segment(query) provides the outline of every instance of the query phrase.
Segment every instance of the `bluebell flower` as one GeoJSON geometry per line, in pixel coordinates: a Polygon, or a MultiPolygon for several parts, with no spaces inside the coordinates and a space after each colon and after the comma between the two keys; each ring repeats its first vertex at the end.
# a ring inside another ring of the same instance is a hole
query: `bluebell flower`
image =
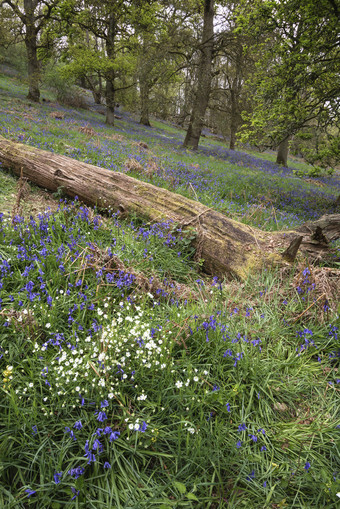
{"type": "Polygon", "coordinates": [[[111,464],[110,463],[106,461],[104,464],[104,468],[111,469],[111,464]]]}
{"type": "Polygon", "coordinates": [[[32,427],[32,434],[33,436],[37,434],[38,430],[37,432],[37,426],[35,425],[33,426],[32,427]]]}
{"type": "Polygon", "coordinates": [[[55,472],[54,475],[54,482],[57,484],[61,483],[60,482],[60,478],[61,480],[62,474],[64,472],[55,472]]]}
{"type": "Polygon", "coordinates": [[[252,472],[248,475],[250,476],[247,476],[246,480],[251,481],[255,478],[255,472],[253,469],[252,472]]]}
{"type": "Polygon", "coordinates": [[[98,439],[95,439],[93,445],[92,449],[94,450],[98,450],[99,454],[101,451],[102,453],[103,447],[101,443],[98,439]]]}
{"type": "Polygon", "coordinates": [[[77,440],[75,435],[73,431],[73,429],[72,431],[69,427],[65,427],[65,433],[69,433],[71,438],[76,441],[77,440]]]}
{"type": "Polygon", "coordinates": [[[84,455],[88,460],[88,463],[86,464],[90,464],[95,462],[96,461],[96,457],[95,456],[92,452],[89,452],[84,455]]]}
{"type": "Polygon", "coordinates": [[[246,430],[247,428],[246,424],[244,423],[238,426],[238,431],[241,432],[246,430]]]}
{"type": "Polygon", "coordinates": [[[145,432],[148,426],[144,420],[142,424],[142,425],[139,426],[139,430],[137,430],[143,433],[145,432]]]}
{"type": "Polygon", "coordinates": [[[238,443],[237,441],[236,446],[238,449],[241,448],[242,444],[242,441],[238,440],[238,443]]]}
{"type": "Polygon", "coordinates": [[[113,431],[115,432],[111,432],[109,436],[109,441],[111,442],[115,440],[120,436],[120,432],[118,431],[113,431]]]}
{"type": "Polygon", "coordinates": [[[73,469],[70,469],[67,474],[77,479],[82,475],[84,474],[85,470],[84,468],[79,466],[73,469]]]}
{"type": "Polygon", "coordinates": [[[24,491],[27,493],[28,498],[36,493],[37,492],[29,488],[24,491]]]}
{"type": "Polygon", "coordinates": [[[231,412],[230,405],[229,403],[226,404],[227,410],[229,412],[231,412]]]}
{"type": "Polygon", "coordinates": [[[95,416],[96,415],[98,414],[97,419],[99,422],[102,422],[107,419],[106,413],[103,411],[98,411],[100,412],[96,412],[95,416]]]}
{"type": "Polygon", "coordinates": [[[74,487],[71,487],[71,489],[74,495],[71,499],[72,500],[73,500],[79,495],[80,491],[75,489],[74,487]]]}
{"type": "Polygon", "coordinates": [[[89,464],[96,461],[95,455],[90,451],[89,446],[89,441],[87,440],[85,444],[85,455],[83,456],[87,457],[88,461],[88,465],[89,464]]]}
{"type": "Polygon", "coordinates": [[[304,469],[308,472],[311,466],[312,465],[308,462],[307,461],[304,467],[304,469]]]}
{"type": "Polygon", "coordinates": [[[82,425],[81,420],[78,421],[77,420],[73,427],[74,428],[78,430],[81,430],[83,426],[82,425]]]}

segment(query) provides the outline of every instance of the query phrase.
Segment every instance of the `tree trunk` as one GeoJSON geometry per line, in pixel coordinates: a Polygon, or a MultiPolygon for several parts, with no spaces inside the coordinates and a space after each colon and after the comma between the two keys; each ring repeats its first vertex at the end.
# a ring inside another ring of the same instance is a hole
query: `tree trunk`
{"type": "Polygon", "coordinates": [[[25,36],[25,44],[27,53],[28,71],[28,81],[29,89],[27,98],[35,102],[40,102],[40,97],[39,83],[40,77],[40,68],[37,56],[37,30],[35,26],[35,19],[34,10],[37,3],[31,0],[24,0],[25,22],[26,20],[25,27],[26,31],[25,36]]]}
{"type": "Polygon", "coordinates": [[[80,81],[79,79],[80,86],[81,88],[86,89],[87,87],[86,83],[86,79],[85,75],[81,75],[83,76],[80,76],[80,81]]]}
{"type": "Polygon", "coordinates": [[[86,76],[86,79],[88,86],[86,87],[86,84],[83,88],[88,88],[91,92],[92,93],[95,104],[101,104],[101,90],[96,88],[96,82],[95,78],[89,77],[91,76],[86,76]]]}
{"type": "Polygon", "coordinates": [[[106,86],[106,91],[105,95],[106,99],[106,117],[105,122],[109,125],[114,125],[114,118],[115,112],[114,114],[115,102],[115,90],[111,80],[107,77],[106,86]]]}
{"type": "Polygon", "coordinates": [[[232,88],[230,91],[231,97],[231,109],[230,130],[230,144],[229,148],[232,150],[235,150],[236,139],[237,127],[237,116],[238,118],[237,101],[235,92],[232,88]]]}
{"type": "Polygon", "coordinates": [[[235,75],[231,83],[230,93],[231,99],[231,108],[230,131],[230,149],[235,150],[236,138],[237,132],[239,127],[240,119],[240,107],[239,102],[240,94],[242,86],[243,64],[243,46],[238,43],[237,48],[235,62],[235,75]]]}
{"type": "Polygon", "coordinates": [[[140,124],[147,126],[150,126],[149,115],[149,86],[147,80],[147,78],[143,77],[143,78],[140,82],[140,91],[141,109],[141,113],[140,124]]]}
{"type": "Polygon", "coordinates": [[[97,104],[101,104],[102,100],[103,90],[102,83],[102,79],[101,75],[99,75],[98,80],[98,93],[100,98],[100,102],[97,104]]]}
{"type": "MultiPolygon", "coordinates": [[[[96,88],[94,94],[93,93],[94,97],[95,104],[101,104],[102,96],[102,78],[100,72],[98,75],[98,91],[96,88]]],[[[95,49],[99,54],[99,48],[98,39],[99,38],[95,37],[95,49]]]]}
{"type": "Polygon", "coordinates": [[[178,118],[177,122],[179,126],[184,127],[187,121],[188,116],[189,116],[191,97],[191,75],[189,70],[187,70],[186,73],[185,83],[183,93],[183,101],[180,107],[179,117],[178,118]]]}
{"type": "Polygon", "coordinates": [[[92,93],[95,104],[101,104],[101,94],[99,90],[94,89],[93,91],[92,89],[92,93]]]}
{"type": "MultiPolygon", "coordinates": [[[[114,125],[114,119],[115,97],[115,88],[114,84],[115,80],[115,70],[109,70],[106,76],[106,95],[105,93],[106,101],[106,123],[110,125],[114,125]]],[[[106,50],[107,54],[110,59],[114,60],[115,56],[115,47],[116,25],[116,20],[114,15],[112,12],[109,19],[109,27],[107,36],[106,41],[106,50]]]]}
{"type": "Polygon", "coordinates": [[[287,167],[288,154],[289,146],[289,137],[288,137],[282,141],[279,145],[278,147],[276,163],[283,166],[287,167]]]}
{"type": "Polygon", "coordinates": [[[253,270],[269,264],[282,262],[282,256],[278,254],[280,250],[285,249],[284,257],[291,262],[296,255],[297,248],[307,251],[309,255],[318,258],[323,257],[329,252],[329,242],[340,237],[340,214],[325,216],[315,223],[308,223],[296,231],[274,232],[266,232],[230,219],[200,203],[169,191],[135,179],[123,173],[114,172],[29,146],[10,141],[0,136],[0,161],[4,167],[12,170],[17,176],[21,174],[40,186],[54,192],[61,188],[65,194],[71,197],[79,196],[80,201],[106,209],[110,206],[114,210],[127,214],[132,213],[152,221],[172,220],[180,224],[182,228],[195,227],[197,232],[196,243],[196,257],[204,260],[203,267],[206,272],[219,276],[228,275],[244,278],[253,270]]]}
{"type": "Polygon", "coordinates": [[[188,129],[186,135],[183,146],[196,150],[198,145],[204,123],[205,114],[208,104],[211,87],[212,73],[213,38],[214,34],[213,28],[214,12],[214,0],[204,0],[204,19],[202,41],[201,55],[198,68],[197,81],[197,89],[188,129]]]}

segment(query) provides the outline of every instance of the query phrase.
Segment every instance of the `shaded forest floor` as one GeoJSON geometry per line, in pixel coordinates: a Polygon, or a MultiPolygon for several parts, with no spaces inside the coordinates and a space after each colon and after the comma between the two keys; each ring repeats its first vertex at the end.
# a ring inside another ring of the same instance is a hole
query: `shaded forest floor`
{"type": "MultiPolygon", "coordinates": [[[[290,507],[305,508],[336,507],[340,490],[339,343],[339,275],[337,261],[330,267],[313,267],[301,256],[293,266],[265,270],[243,282],[223,281],[203,275],[194,259],[191,238],[172,223],[143,224],[137,217],[122,221],[114,214],[99,215],[97,211],[64,199],[61,190],[54,196],[30,185],[17,207],[17,180],[6,171],[0,171],[0,370],[3,376],[0,403],[0,507],[13,508],[39,507],[120,508],[269,508],[290,507]]],[[[140,126],[128,113],[120,112],[114,128],[107,127],[100,113],[67,108],[50,101],[34,106],[25,99],[26,87],[13,78],[0,76],[0,135],[142,179],[200,201],[240,221],[268,230],[289,228],[334,211],[340,180],[336,177],[300,178],[293,171],[307,169],[303,163],[293,162],[290,169],[276,166],[270,154],[260,158],[245,152],[231,151],[215,139],[204,138],[198,153],[181,149],[184,132],[157,120],[150,129],[140,126]]]]}

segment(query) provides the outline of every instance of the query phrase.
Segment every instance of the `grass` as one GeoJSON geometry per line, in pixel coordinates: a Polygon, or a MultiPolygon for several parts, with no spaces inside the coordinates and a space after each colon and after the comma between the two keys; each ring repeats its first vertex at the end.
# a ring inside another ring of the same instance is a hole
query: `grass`
{"type": "MultiPolygon", "coordinates": [[[[9,508],[192,508],[337,508],[340,489],[339,442],[339,279],[337,270],[310,266],[303,258],[291,267],[268,269],[243,281],[223,281],[200,274],[188,238],[171,223],[143,224],[137,217],[122,221],[114,213],[105,217],[77,202],[62,200],[57,204],[39,191],[40,209],[30,214],[28,195],[25,200],[23,213],[11,218],[10,211],[15,202],[16,182],[8,173],[1,172],[0,283],[1,287],[0,364],[2,379],[0,405],[0,507],[9,508]],[[44,205],[53,204],[53,210],[43,212],[44,205]]],[[[331,178],[320,186],[302,180],[249,154],[227,152],[223,145],[205,140],[199,153],[185,152],[179,148],[180,135],[173,127],[169,140],[165,124],[144,130],[126,116],[112,129],[106,128],[100,115],[53,105],[27,106],[20,83],[1,77],[1,108],[7,110],[0,123],[3,135],[116,170],[123,170],[126,159],[134,158],[146,169],[151,159],[158,164],[152,181],[206,202],[244,222],[272,229],[312,219],[331,203],[339,183],[331,178]],[[98,135],[87,136],[78,129],[82,126],[91,127],[98,135]],[[50,118],[50,111],[63,111],[64,121],[50,118]],[[150,151],[141,151],[136,142],[147,141],[150,151]],[[275,190],[268,202],[261,195],[275,190]],[[21,120],[25,113],[33,118],[21,120]]],[[[143,173],[138,177],[151,179],[143,173]]]]}

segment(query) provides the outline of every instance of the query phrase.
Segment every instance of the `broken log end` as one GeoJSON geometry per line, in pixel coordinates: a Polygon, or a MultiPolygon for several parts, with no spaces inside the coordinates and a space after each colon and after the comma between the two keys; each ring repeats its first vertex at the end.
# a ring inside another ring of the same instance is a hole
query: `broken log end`
{"type": "Polygon", "coordinates": [[[303,236],[299,236],[294,238],[288,247],[282,254],[281,256],[287,261],[291,263],[293,263],[294,262],[303,239],[303,236]]]}

